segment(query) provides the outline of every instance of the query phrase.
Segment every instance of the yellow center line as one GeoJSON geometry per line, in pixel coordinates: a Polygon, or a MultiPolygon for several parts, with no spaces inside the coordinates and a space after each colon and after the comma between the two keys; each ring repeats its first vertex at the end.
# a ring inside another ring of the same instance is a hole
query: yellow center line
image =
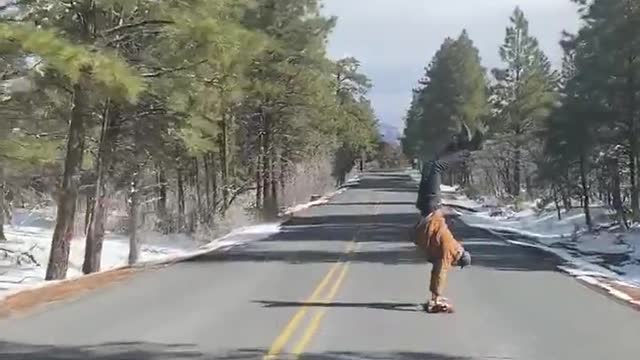
{"type": "MultiPolygon", "coordinates": [[[[296,359],[303,353],[317,332],[323,319],[327,312],[327,308],[326,307],[318,309],[311,320],[303,335],[293,348],[292,353],[296,359]]],[[[347,261],[344,265],[337,279],[326,298],[324,300],[327,304],[331,303],[335,298],[344,280],[349,269],[349,264],[347,261]]],[[[362,228],[359,228],[354,237],[353,248],[348,252],[350,253],[356,249],[359,245],[357,242],[357,238],[360,233],[362,228]]],[[[380,202],[378,202],[374,207],[374,216],[378,214],[380,202]]]]}
{"type": "MultiPolygon", "coordinates": [[[[273,360],[278,355],[279,355],[286,344],[298,327],[300,323],[304,318],[309,309],[308,305],[303,305],[294,315],[275,340],[271,346],[269,352],[262,358],[265,360],[273,360]]],[[[328,284],[332,280],[333,276],[343,264],[342,262],[336,262],[330,269],[311,295],[305,300],[305,304],[316,302],[321,293],[328,284]]],[[[354,247],[354,243],[352,240],[348,245],[345,251],[347,253],[353,252],[354,247]]]]}
{"type": "MultiPolygon", "coordinates": [[[[324,302],[330,303],[336,296],[345,278],[349,268],[348,264],[345,260],[341,260],[333,265],[311,295],[306,299],[304,303],[287,324],[276,339],[271,346],[269,351],[263,358],[263,360],[275,360],[282,351],[306,315],[309,309],[309,305],[318,302],[318,298],[325,288],[333,278],[335,273],[341,268],[340,272],[324,300],[324,302]]],[[[327,309],[323,308],[316,311],[305,331],[302,337],[294,346],[293,353],[296,357],[303,353],[317,331],[325,314],[327,309]]],[[[359,246],[357,239],[363,228],[358,228],[352,240],[348,244],[345,250],[346,255],[351,253],[359,246]]],[[[380,203],[377,203],[374,207],[374,215],[377,215],[380,203]]]]}
{"type": "MultiPolygon", "coordinates": [[[[327,311],[326,307],[321,309],[317,310],[309,325],[304,333],[302,337],[294,347],[292,353],[296,357],[303,353],[317,331],[327,311]]],[[[349,264],[344,264],[340,273],[324,302],[331,303],[336,296],[339,289],[340,289],[341,285],[344,280],[349,269],[349,264]]]]}

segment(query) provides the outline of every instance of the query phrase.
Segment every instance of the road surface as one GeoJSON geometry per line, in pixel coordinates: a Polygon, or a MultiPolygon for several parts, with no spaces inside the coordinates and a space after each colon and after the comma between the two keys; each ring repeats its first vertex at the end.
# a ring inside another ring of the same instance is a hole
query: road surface
{"type": "Polygon", "coordinates": [[[188,262],[136,275],[133,279],[21,317],[0,321],[0,359],[219,359],[314,359],[318,360],[517,359],[539,360],[568,359],[637,359],[640,355],[640,313],[589,288],[555,270],[558,260],[539,250],[512,246],[481,230],[471,228],[454,220],[454,232],[473,254],[473,267],[451,273],[447,294],[458,310],[453,315],[431,315],[418,311],[418,304],[426,299],[429,268],[407,241],[407,229],[415,220],[415,185],[404,173],[374,173],[364,176],[359,184],[334,198],[329,205],[311,208],[290,221],[281,233],[220,253],[213,253],[188,262]]]}

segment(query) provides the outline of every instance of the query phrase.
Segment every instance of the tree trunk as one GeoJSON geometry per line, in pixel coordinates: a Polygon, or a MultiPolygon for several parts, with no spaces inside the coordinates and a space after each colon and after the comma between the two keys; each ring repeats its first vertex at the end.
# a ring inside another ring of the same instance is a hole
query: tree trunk
{"type": "Polygon", "coordinates": [[[261,210],[264,199],[263,194],[263,190],[262,167],[262,155],[257,156],[256,165],[255,177],[256,185],[256,208],[261,210]]]}
{"type": "Polygon", "coordinates": [[[91,223],[91,219],[93,212],[94,197],[89,193],[85,196],[85,208],[84,229],[84,234],[87,235],[89,230],[89,227],[91,223]]]}
{"type": "Polygon", "coordinates": [[[284,199],[284,195],[286,192],[286,180],[287,164],[285,156],[283,151],[280,157],[280,170],[279,175],[280,193],[283,197],[282,201],[286,201],[289,199],[284,199]]]}
{"type": "Polygon", "coordinates": [[[626,228],[628,228],[622,200],[621,189],[621,178],[618,164],[616,159],[612,159],[613,164],[612,169],[613,182],[612,187],[612,200],[615,211],[620,225],[626,228]]]}
{"type": "Polygon", "coordinates": [[[210,187],[210,172],[209,163],[207,155],[203,156],[205,187],[205,211],[203,215],[203,221],[208,225],[210,225],[211,199],[210,192],[211,185],[210,187]]]}
{"type": "Polygon", "coordinates": [[[556,185],[552,186],[553,191],[553,195],[554,203],[557,213],[558,220],[562,220],[562,216],[560,204],[558,197],[558,191],[556,185]]]}
{"type": "Polygon", "coordinates": [[[639,200],[639,196],[637,180],[637,141],[635,135],[631,141],[631,145],[629,157],[629,171],[630,191],[632,216],[634,220],[638,220],[640,215],[639,200]]]}
{"type": "Polygon", "coordinates": [[[504,162],[507,164],[503,164],[503,170],[502,172],[503,174],[501,178],[505,189],[506,194],[512,194],[513,192],[512,187],[512,183],[510,167],[509,163],[506,163],[507,161],[504,162]]]}
{"type": "Polygon", "coordinates": [[[200,183],[200,178],[199,174],[200,170],[198,158],[197,157],[193,159],[194,163],[194,171],[195,179],[196,195],[197,211],[196,210],[197,217],[197,221],[200,223],[205,218],[202,203],[202,199],[200,183]]]}
{"type": "Polygon", "coordinates": [[[636,117],[636,100],[635,77],[634,56],[629,56],[627,62],[627,69],[626,84],[627,88],[625,93],[627,105],[627,116],[629,143],[629,175],[632,218],[635,220],[640,220],[639,194],[637,180],[638,139],[637,141],[638,131],[636,117]]]}
{"type": "Polygon", "coordinates": [[[170,233],[171,229],[167,212],[167,183],[166,174],[164,168],[162,164],[156,166],[157,184],[157,201],[156,206],[157,212],[157,216],[159,220],[159,226],[160,231],[164,234],[170,233]]]}
{"type": "Polygon", "coordinates": [[[220,156],[221,156],[222,176],[221,175],[222,184],[223,210],[227,208],[229,200],[229,162],[228,125],[228,120],[226,115],[222,116],[220,156]]]}
{"type": "Polygon", "coordinates": [[[139,191],[138,186],[139,180],[140,168],[137,163],[133,174],[128,195],[129,205],[129,222],[128,226],[129,236],[129,251],[128,262],[130,266],[138,262],[140,251],[140,246],[137,235],[139,206],[139,191]]]}
{"type": "Polygon", "coordinates": [[[521,184],[521,159],[522,153],[519,145],[515,150],[514,163],[513,174],[512,195],[516,197],[520,196],[521,184]]]}
{"type": "Polygon", "coordinates": [[[278,177],[276,174],[276,164],[279,157],[275,148],[275,146],[272,146],[270,168],[271,190],[272,212],[273,210],[272,216],[277,217],[279,200],[278,199],[278,177]]]}
{"type": "Polygon", "coordinates": [[[591,216],[590,211],[590,201],[587,169],[586,158],[583,152],[580,156],[579,162],[581,182],[582,192],[582,202],[583,210],[585,217],[585,221],[590,233],[593,229],[593,225],[591,216]]]}
{"type": "Polygon", "coordinates": [[[183,232],[186,228],[185,219],[186,221],[185,214],[185,196],[182,170],[180,166],[178,166],[177,171],[177,177],[178,209],[178,232],[183,232]]]}
{"type": "Polygon", "coordinates": [[[101,254],[105,233],[106,211],[106,204],[108,196],[106,183],[105,179],[106,173],[112,162],[113,146],[116,136],[116,131],[113,125],[113,118],[112,107],[109,100],[107,100],[102,119],[102,126],[96,163],[96,177],[94,202],[92,208],[85,244],[85,251],[83,267],[83,273],[87,274],[99,271],[101,264],[101,254]]]}
{"type": "Polygon", "coordinates": [[[0,166],[0,241],[6,241],[6,237],[3,229],[5,221],[5,190],[4,173],[4,169],[0,166]]]}
{"type": "MultiPolygon", "coordinates": [[[[256,209],[263,209],[264,200],[265,196],[263,190],[264,175],[263,174],[263,164],[265,155],[264,146],[264,131],[260,131],[257,137],[258,143],[258,153],[256,159],[256,171],[255,175],[256,179],[256,209]]],[[[263,129],[264,127],[264,114],[261,118],[263,123],[263,129]]]]}
{"type": "Polygon", "coordinates": [[[71,114],[71,119],[68,131],[67,146],[64,164],[64,171],[58,195],[58,204],[56,221],[45,280],[53,280],[64,279],[67,273],[70,248],[70,243],[73,237],[75,214],[78,191],[79,173],[82,164],[85,139],[85,114],[87,103],[86,90],[82,85],[82,78],[73,88],[73,96],[71,114]]]}
{"type": "Polygon", "coordinates": [[[188,183],[190,191],[188,195],[189,201],[189,212],[188,210],[189,218],[189,233],[194,234],[197,228],[197,222],[198,210],[196,194],[195,195],[193,189],[197,184],[197,178],[195,174],[195,170],[192,165],[188,177],[188,183]]]}
{"type": "Polygon", "coordinates": [[[263,196],[263,216],[265,220],[270,220],[274,218],[277,212],[277,206],[275,203],[275,199],[272,192],[273,180],[272,176],[273,156],[271,133],[271,128],[269,116],[268,115],[264,117],[265,122],[263,140],[263,167],[262,171],[263,181],[263,188],[262,192],[263,196]]]}
{"type": "Polygon", "coordinates": [[[217,165],[214,154],[210,154],[211,172],[211,179],[212,183],[211,184],[212,199],[211,218],[214,223],[215,221],[215,217],[217,213],[218,193],[217,165]]]}

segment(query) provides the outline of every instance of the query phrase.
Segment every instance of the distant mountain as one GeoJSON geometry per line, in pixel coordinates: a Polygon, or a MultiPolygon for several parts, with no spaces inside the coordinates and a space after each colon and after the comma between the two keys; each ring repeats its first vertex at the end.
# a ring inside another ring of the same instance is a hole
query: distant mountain
{"type": "Polygon", "coordinates": [[[379,131],[384,141],[390,144],[399,144],[400,142],[401,133],[399,129],[395,126],[381,122],[379,125],[379,131]]]}

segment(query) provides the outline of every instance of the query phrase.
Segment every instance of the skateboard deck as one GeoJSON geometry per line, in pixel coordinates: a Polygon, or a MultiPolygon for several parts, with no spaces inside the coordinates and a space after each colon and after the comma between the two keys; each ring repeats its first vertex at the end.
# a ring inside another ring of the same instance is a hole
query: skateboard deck
{"type": "Polygon", "coordinates": [[[448,303],[445,303],[435,304],[428,303],[423,305],[423,308],[425,312],[430,313],[454,313],[454,309],[452,305],[448,303]]]}

